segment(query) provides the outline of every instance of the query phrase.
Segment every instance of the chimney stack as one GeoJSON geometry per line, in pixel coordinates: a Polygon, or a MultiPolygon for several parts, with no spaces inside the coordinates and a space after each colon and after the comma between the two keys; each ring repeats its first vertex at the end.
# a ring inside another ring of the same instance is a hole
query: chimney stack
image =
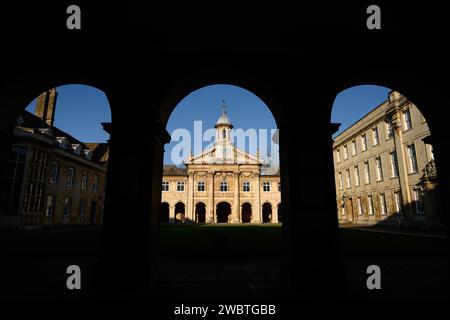
{"type": "Polygon", "coordinates": [[[50,126],[52,127],[54,122],[54,118],[56,106],[57,93],[55,88],[53,88],[39,95],[36,101],[35,115],[42,119],[44,121],[50,126]]]}

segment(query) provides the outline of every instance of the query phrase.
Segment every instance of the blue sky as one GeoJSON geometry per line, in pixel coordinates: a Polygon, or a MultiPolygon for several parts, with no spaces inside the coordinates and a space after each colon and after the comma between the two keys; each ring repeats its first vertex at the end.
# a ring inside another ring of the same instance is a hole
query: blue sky
{"type": "Polygon", "coordinates": [[[336,97],[333,106],[331,118],[331,122],[336,123],[341,123],[340,130],[333,135],[333,138],[360,119],[365,115],[383,102],[388,98],[388,94],[391,90],[385,87],[370,85],[362,85],[358,86],[355,86],[340,92],[336,97]]]}
{"type": "MultiPolygon", "coordinates": [[[[222,101],[225,99],[227,114],[235,129],[241,128],[245,131],[251,128],[255,129],[258,134],[262,134],[265,138],[268,146],[270,145],[271,135],[271,129],[277,129],[275,120],[269,109],[261,99],[249,91],[239,87],[225,84],[219,84],[201,88],[191,93],[181,100],[173,111],[169,119],[166,129],[171,133],[178,128],[184,128],[191,132],[191,138],[193,141],[194,121],[202,121],[203,131],[213,127],[221,114],[222,101]],[[265,129],[268,134],[263,134],[265,129]]],[[[164,160],[167,164],[172,163],[171,154],[173,148],[179,141],[173,141],[165,146],[165,155],[164,160]]],[[[203,147],[204,149],[210,142],[204,140],[203,147]]],[[[255,154],[257,150],[252,150],[247,147],[246,150],[255,154]]],[[[197,150],[192,146],[192,152],[195,154],[197,150]]]]}
{"type": "MultiPolygon", "coordinates": [[[[105,142],[110,136],[102,129],[101,122],[111,122],[111,114],[108,100],[105,94],[100,90],[90,86],[75,84],[56,87],[58,94],[54,125],[70,134],[79,140],[85,142],[105,142]]],[[[27,106],[26,110],[34,113],[36,98],[27,106]]]]}
{"type": "MultiPolygon", "coordinates": [[[[267,129],[266,142],[270,147],[271,129],[276,129],[276,123],[269,109],[262,100],[252,93],[242,88],[224,84],[219,84],[204,87],[192,92],[179,102],[171,115],[166,128],[171,135],[175,129],[183,128],[190,132],[192,140],[194,133],[194,121],[202,121],[203,131],[213,127],[221,112],[222,99],[226,102],[228,115],[235,128],[241,128],[245,130],[252,128],[258,130],[267,129]]],[[[100,123],[112,121],[107,97],[103,92],[95,88],[83,85],[66,85],[57,87],[58,94],[57,107],[55,117],[55,126],[69,133],[78,139],[85,142],[105,142],[108,138],[108,134],[104,132],[100,123]]],[[[342,124],[337,134],[358,120],[385,100],[390,89],[378,86],[368,85],[363,85],[350,88],[339,93],[334,101],[331,120],[342,124]]],[[[171,158],[172,148],[179,142],[173,141],[165,146],[165,163],[172,164],[171,158]]],[[[35,100],[28,105],[27,110],[34,113],[35,100]]],[[[210,142],[202,142],[204,147],[210,142]]],[[[274,150],[275,155],[278,150],[274,150]]]]}

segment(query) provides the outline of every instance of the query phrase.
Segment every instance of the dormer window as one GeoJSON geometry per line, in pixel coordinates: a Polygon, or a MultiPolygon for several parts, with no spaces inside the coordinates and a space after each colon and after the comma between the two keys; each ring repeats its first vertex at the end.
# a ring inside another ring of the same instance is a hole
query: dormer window
{"type": "Polygon", "coordinates": [[[79,155],[81,155],[81,149],[79,145],[72,145],[72,146],[74,153],[74,154],[79,155]]]}
{"type": "Polygon", "coordinates": [[[43,134],[45,134],[49,136],[52,136],[52,132],[50,128],[42,128],[38,129],[39,131],[40,132],[43,134]]]}
{"type": "Polygon", "coordinates": [[[62,137],[63,138],[57,138],[57,142],[59,147],[66,150],[68,146],[66,138],[62,137]]]}
{"type": "Polygon", "coordinates": [[[84,150],[85,158],[89,160],[91,160],[92,156],[92,151],[90,150],[84,150]]]}

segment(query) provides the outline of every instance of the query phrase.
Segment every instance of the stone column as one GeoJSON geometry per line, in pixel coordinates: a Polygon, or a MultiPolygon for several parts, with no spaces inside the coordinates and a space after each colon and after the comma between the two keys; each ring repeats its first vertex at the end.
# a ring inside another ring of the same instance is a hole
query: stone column
{"type": "Polygon", "coordinates": [[[234,172],[234,201],[233,206],[234,212],[233,217],[233,223],[237,223],[241,222],[240,215],[240,208],[239,193],[240,189],[239,182],[239,178],[240,172],[238,171],[236,172],[234,172]]]}
{"type": "Polygon", "coordinates": [[[413,212],[411,212],[411,208],[410,204],[412,203],[411,193],[409,189],[408,172],[408,163],[407,156],[405,153],[405,148],[403,144],[403,136],[401,124],[401,114],[399,110],[395,110],[391,115],[392,119],[391,123],[393,128],[394,133],[394,137],[395,153],[397,158],[397,162],[400,188],[402,200],[403,209],[405,213],[409,219],[413,219],[413,212]]]}
{"type": "Polygon", "coordinates": [[[274,223],[278,223],[278,206],[276,205],[277,206],[272,206],[272,217],[271,222],[274,223]]]}
{"type": "Polygon", "coordinates": [[[209,171],[208,174],[209,174],[208,193],[208,204],[206,222],[209,223],[215,223],[214,212],[214,171],[209,171]]]}
{"type": "Polygon", "coordinates": [[[194,172],[189,172],[188,184],[188,188],[187,192],[188,192],[187,200],[186,217],[188,220],[195,221],[194,210],[193,206],[194,190],[194,172]]]}
{"type": "Polygon", "coordinates": [[[175,206],[174,204],[170,204],[169,207],[169,221],[170,223],[174,223],[175,221],[175,206]]]}
{"type": "Polygon", "coordinates": [[[260,200],[260,192],[261,188],[260,179],[260,172],[255,172],[253,177],[256,177],[256,186],[253,187],[255,188],[254,195],[254,209],[252,213],[252,223],[261,223],[262,219],[261,220],[262,210],[260,200]]]}

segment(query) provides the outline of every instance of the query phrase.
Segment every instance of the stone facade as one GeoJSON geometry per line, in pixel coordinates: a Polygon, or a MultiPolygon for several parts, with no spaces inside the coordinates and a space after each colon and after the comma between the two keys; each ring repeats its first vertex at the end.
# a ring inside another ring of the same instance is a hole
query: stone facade
{"type": "Polygon", "coordinates": [[[170,165],[165,165],[163,172],[161,218],[161,222],[185,222],[189,221],[201,223],[255,223],[268,222],[277,223],[281,221],[280,201],[281,202],[280,176],[278,168],[272,167],[265,167],[258,154],[254,156],[238,149],[232,142],[230,138],[230,131],[233,127],[226,114],[224,107],[222,113],[215,126],[216,134],[214,146],[195,156],[191,155],[185,162],[186,168],[181,169],[170,165]]]}
{"type": "Polygon", "coordinates": [[[437,177],[429,129],[425,119],[416,106],[399,93],[392,90],[388,99],[336,137],[333,146],[338,216],[340,223],[367,224],[392,224],[396,225],[413,224],[440,224],[440,208],[437,192],[437,177]]]}
{"type": "Polygon", "coordinates": [[[8,169],[5,192],[2,196],[2,203],[0,219],[0,226],[10,228],[37,228],[45,225],[96,224],[102,222],[103,207],[108,155],[108,145],[104,143],[84,143],[76,139],[65,132],[53,126],[57,94],[56,90],[52,89],[44,93],[37,98],[35,114],[24,111],[17,121],[12,137],[13,141],[8,163],[8,169]]]}

